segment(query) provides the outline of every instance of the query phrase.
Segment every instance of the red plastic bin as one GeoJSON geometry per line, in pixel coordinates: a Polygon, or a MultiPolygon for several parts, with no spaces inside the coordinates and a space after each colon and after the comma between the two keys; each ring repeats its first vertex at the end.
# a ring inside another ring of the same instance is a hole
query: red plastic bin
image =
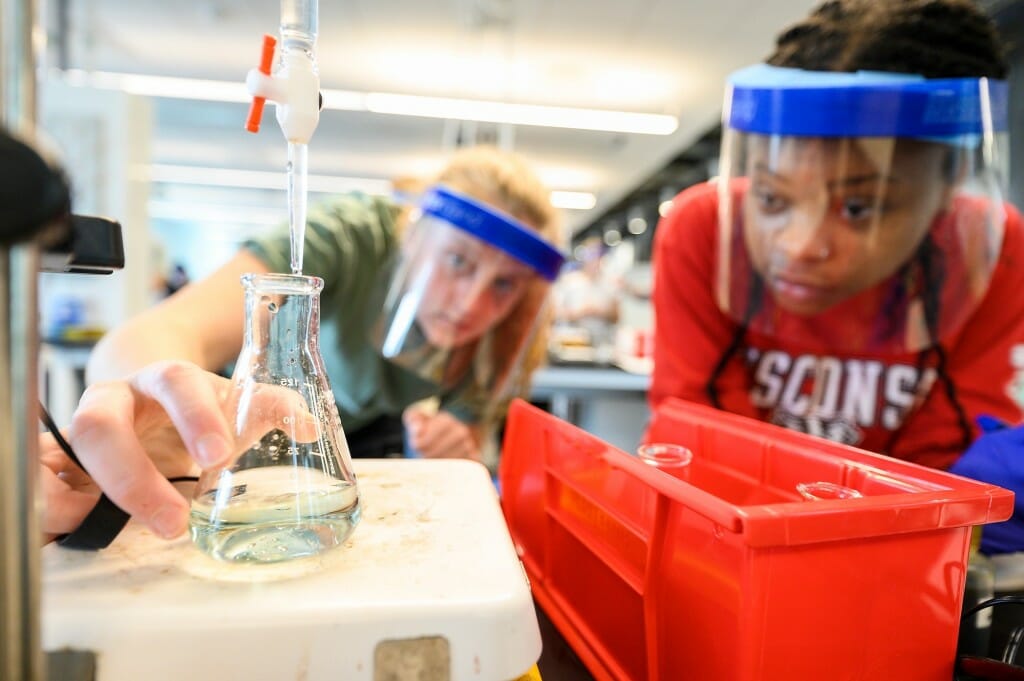
{"type": "Polygon", "coordinates": [[[1005,520],[1012,514],[1013,494],[1007,490],[675,399],[664,404],[653,417],[648,440],[683,444],[694,452],[692,463],[675,474],[652,466],[524,402],[516,401],[510,410],[499,473],[505,515],[539,603],[598,680],[797,681],[815,679],[871,681],[949,681],[952,677],[971,526],[1005,520]],[[860,498],[805,501],[797,491],[797,483],[822,481],[860,491],[860,498]]]}

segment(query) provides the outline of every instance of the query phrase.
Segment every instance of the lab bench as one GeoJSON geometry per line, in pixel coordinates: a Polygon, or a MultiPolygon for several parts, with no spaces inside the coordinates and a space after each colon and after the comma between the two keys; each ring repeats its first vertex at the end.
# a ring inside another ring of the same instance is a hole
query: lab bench
{"type": "Polygon", "coordinates": [[[187,535],[167,542],[132,521],[109,548],[94,554],[50,544],[42,549],[42,641],[45,651],[87,651],[103,664],[89,681],[208,679],[420,679],[435,681],[466,681],[473,679],[536,681],[542,640],[528,583],[509,536],[490,476],[480,464],[456,459],[356,460],[353,464],[359,481],[362,521],[342,548],[300,560],[261,564],[217,562],[194,548],[187,535]]]}
{"type": "Polygon", "coordinates": [[[647,393],[650,383],[650,374],[629,372],[613,364],[575,364],[553,364],[543,367],[534,374],[530,398],[535,403],[543,405],[555,416],[571,423],[613,445],[626,451],[634,451],[641,439],[650,414],[647,404],[647,393]]]}

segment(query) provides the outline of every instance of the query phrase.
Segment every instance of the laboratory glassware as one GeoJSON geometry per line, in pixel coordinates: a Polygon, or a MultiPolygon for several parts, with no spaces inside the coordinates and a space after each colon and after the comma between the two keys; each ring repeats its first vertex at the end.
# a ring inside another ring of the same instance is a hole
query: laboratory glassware
{"type": "Polygon", "coordinates": [[[360,499],[349,450],[319,348],[319,295],[324,283],[321,278],[286,274],[247,274],[242,277],[246,310],[244,342],[223,407],[233,428],[235,454],[227,464],[202,472],[193,496],[190,527],[194,544],[213,557],[230,562],[267,563],[315,555],[341,544],[350,536],[360,518],[360,499]]]}

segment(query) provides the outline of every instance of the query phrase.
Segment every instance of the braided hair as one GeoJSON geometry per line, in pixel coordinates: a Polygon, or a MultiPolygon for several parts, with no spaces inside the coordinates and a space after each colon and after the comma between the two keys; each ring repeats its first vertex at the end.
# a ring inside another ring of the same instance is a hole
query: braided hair
{"type": "MultiPolygon", "coordinates": [[[[819,6],[807,17],[777,35],[775,50],[766,61],[769,65],[816,71],[875,71],[918,74],[927,78],[980,78],[1005,79],[1009,70],[1005,47],[993,21],[971,0],[831,0],[819,6]]],[[[966,448],[974,437],[966,413],[956,394],[956,388],[946,369],[946,352],[937,340],[938,318],[938,297],[944,275],[941,254],[928,238],[919,247],[912,265],[917,266],[925,280],[923,303],[927,327],[932,339],[931,345],[920,353],[917,362],[919,385],[930,355],[935,356],[937,376],[954,408],[962,434],[962,447],[966,448]]],[[[731,358],[739,352],[750,320],[757,308],[750,308],[716,364],[705,388],[711,404],[721,409],[716,382],[731,358]]],[[[883,449],[884,453],[890,453],[899,433],[897,428],[883,449]]],[[[761,286],[760,277],[755,274],[756,286],[761,286]]]]}
{"type": "Polygon", "coordinates": [[[1000,38],[994,22],[971,0],[832,0],[821,5],[802,21],[784,30],[777,38],[775,52],[766,60],[770,65],[810,70],[851,72],[861,70],[920,74],[927,78],[986,77],[1005,80],[1008,70],[1006,49],[1000,38]]]}

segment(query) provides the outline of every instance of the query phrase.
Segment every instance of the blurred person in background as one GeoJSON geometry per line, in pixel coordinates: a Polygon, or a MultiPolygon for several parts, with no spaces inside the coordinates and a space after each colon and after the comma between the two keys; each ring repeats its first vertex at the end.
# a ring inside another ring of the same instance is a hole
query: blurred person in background
{"type": "Polygon", "coordinates": [[[164,291],[166,296],[172,295],[189,283],[190,279],[184,266],[176,262],[173,266],[164,283],[164,291]]]}
{"type": "Polygon", "coordinates": [[[993,22],[969,0],[838,0],[821,5],[802,21],[782,32],[768,61],[731,75],[724,113],[720,178],[681,192],[657,229],[654,255],[655,363],[649,403],[655,408],[668,397],[679,397],[892,456],[976,477],[1018,491],[1018,512],[1010,522],[985,527],[983,551],[1002,552],[1024,549],[1024,435],[1018,428],[981,435],[981,430],[1019,423],[1022,415],[1020,354],[1024,351],[1024,236],[1019,212],[1003,201],[993,141],[1007,131],[1007,61],[993,22]]]}
{"type": "MultiPolygon", "coordinates": [[[[306,226],[303,274],[323,278],[319,342],[352,456],[383,456],[402,452],[404,426],[409,444],[424,456],[479,459],[489,431],[501,418],[509,397],[524,394],[546,347],[547,291],[564,259],[551,244],[559,243],[558,222],[547,191],[520,156],[489,147],[474,147],[457,151],[411,212],[389,200],[354,193],[312,212],[306,226]],[[437,409],[425,410],[413,406],[433,396],[437,409]],[[408,301],[415,303],[416,315],[402,314],[408,301]]],[[[42,441],[43,483],[48,503],[43,526],[48,533],[65,533],[77,527],[103,488],[113,502],[165,537],[177,536],[187,527],[188,502],[165,479],[220,464],[232,457],[232,430],[220,406],[229,381],[211,372],[235,360],[242,346],[244,317],[243,273],[290,272],[290,235],[286,227],[265,238],[247,241],[233,259],[207,278],[195,282],[105,336],[91,356],[88,369],[89,385],[65,435],[89,474],[76,469],[47,434],[42,441]]]]}
{"type": "Polygon", "coordinates": [[[615,327],[619,319],[621,287],[615,277],[608,272],[605,266],[605,249],[601,237],[589,237],[579,244],[575,250],[578,267],[562,275],[555,286],[554,297],[556,328],[565,331],[582,331],[588,343],[594,348],[607,347],[613,340],[615,327]]]}

